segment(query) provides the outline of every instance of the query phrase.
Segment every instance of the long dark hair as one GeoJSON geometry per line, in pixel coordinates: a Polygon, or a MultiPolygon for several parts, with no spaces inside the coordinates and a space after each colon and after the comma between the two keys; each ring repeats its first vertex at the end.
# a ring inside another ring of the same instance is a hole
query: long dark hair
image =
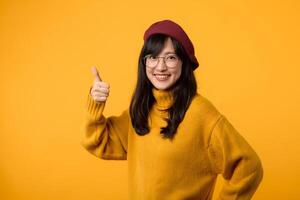
{"type": "Polygon", "coordinates": [[[170,37],[176,54],[178,55],[182,62],[182,69],[180,77],[172,87],[167,90],[170,90],[173,98],[173,102],[170,108],[166,109],[170,117],[166,119],[168,125],[166,127],[162,127],[160,132],[164,138],[172,139],[173,138],[180,123],[183,119],[186,111],[197,92],[197,85],[193,70],[193,64],[181,44],[175,39],[169,36],[162,34],[155,34],[150,36],[143,46],[138,61],[138,74],[136,87],[131,100],[130,107],[131,122],[137,134],[142,136],[149,133],[148,116],[150,110],[155,101],[155,99],[152,93],[152,87],[154,87],[146,75],[146,67],[143,59],[145,55],[150,54],[157,56],[161,52],[168,37],[170,37]]]}

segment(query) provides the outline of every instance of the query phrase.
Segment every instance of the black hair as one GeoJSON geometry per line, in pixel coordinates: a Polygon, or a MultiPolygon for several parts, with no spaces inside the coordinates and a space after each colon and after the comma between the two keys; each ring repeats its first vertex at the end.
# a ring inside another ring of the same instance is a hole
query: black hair
{"type": "Polygon", "coordinates": [[[146,75],[146,67],[143,60],[144,56],[150,54],[156,57],[162,50],[166,40],[170,37],[174,48],[175,52],[182,62],[182,68],[180,78],[167,90],[170,90],[173,98],[172,105],[167,110],[169,118],[163,120],[166,120],[168,125],[166,127],[162,127],[160,132],[164,138],[172,139],[176,133],[177,129],[185,114],[193,98],[197,92],[197,85],[193,70],[194,65],[182,45],[175,39],[165,34],[154,34],[148,38],[145,42],[140,53],[138,63],[138,74],[136,87],[131,99],[130,108],[131,123],[138,135],[144,135],[149,133],[148,115],[155,101],[155,99],[152,93],[152,87],[154,87],[146,75]]]}

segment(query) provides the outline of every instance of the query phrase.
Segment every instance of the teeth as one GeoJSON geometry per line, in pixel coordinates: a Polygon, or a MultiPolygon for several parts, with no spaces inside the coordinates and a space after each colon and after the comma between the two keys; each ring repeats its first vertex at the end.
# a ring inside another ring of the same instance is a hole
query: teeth
{"type": "Polygon", "coordinates": [[[158,80],[166,80],[169,76],[170,75],[155,75],[158,80]]]}

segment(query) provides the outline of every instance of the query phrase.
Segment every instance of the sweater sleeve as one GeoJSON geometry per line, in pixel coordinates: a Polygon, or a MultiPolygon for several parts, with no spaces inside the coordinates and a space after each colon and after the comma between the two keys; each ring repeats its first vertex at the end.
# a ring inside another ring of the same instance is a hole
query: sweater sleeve
{"type": "Polygon", "coordinates": [[[263,171],[262,162],[254,150],[232,125],[225,116],[221,114],[212,130],[210,142],[208,147],[209,157],[211,161],[213,170],[217,174],[221,174],[224,179],[224,183],[217,197],[218,200],[250,200],[258,187],[263,177],[263,171]]]}
{"type": "Polygon", "coordinates": [[[84,122],[83,129],[84,135],[81,141],[81,145],[89,152],[95,156],[107,160],[127,160],[127,145],[129,122],[129,116],[128,109],[124,110],[119,116],[115,116],[105,117],[103,114],[104,107],[106,102],[96,102],[89,93],[87,100],[86,109],[86,117],[84,122]]]}

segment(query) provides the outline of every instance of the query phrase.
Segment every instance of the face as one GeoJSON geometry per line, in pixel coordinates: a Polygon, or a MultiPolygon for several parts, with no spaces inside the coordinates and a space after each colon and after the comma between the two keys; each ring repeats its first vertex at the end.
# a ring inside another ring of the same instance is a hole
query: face
{"type": "MultiPolygon", "coordinates": [[[[162,58],[159,58],[158,64],[154,67],[150,67],[146,66],[146,73],[148,78],[155,88],[162,90],[166,90],[173,86],[179,78],[181,74],[182,66],[182,62],[179,58],[179,60],[175,68],[168,68],[162,58]]],[[[172,39],[168,38],[165,43],[163,49],[158,56],[161,57],[166,56],[170,54],[176,54],[171,40],[172,39]]]]}

